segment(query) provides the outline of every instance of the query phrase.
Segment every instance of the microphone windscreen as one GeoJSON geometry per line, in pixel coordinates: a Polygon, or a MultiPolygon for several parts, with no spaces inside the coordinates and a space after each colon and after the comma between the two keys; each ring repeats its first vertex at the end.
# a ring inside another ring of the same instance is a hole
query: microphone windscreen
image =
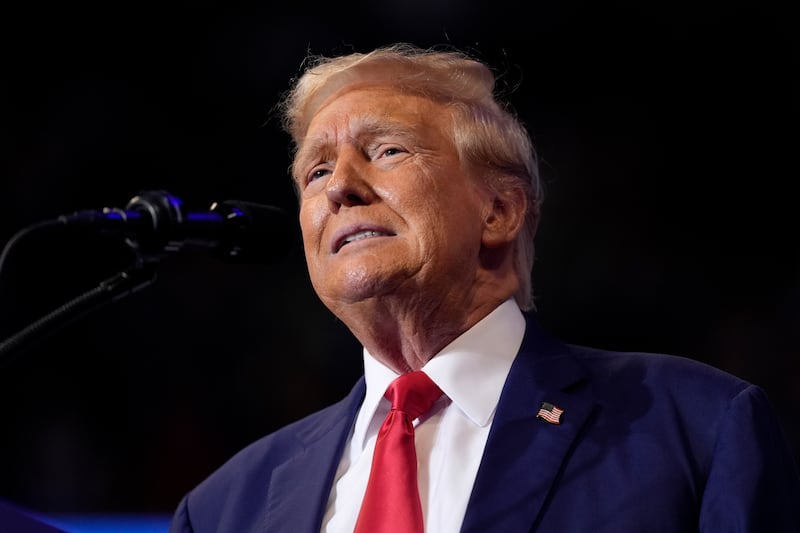
{"type": "Polygon", "coordinates": [[[287,255],[297,240],[297,231],[295,220],[286,212],[278,207],[237,200],[230,200],[211,205],[211,212],[221,214],[225,220],[223,233],[216,251],[217,255],[227,261],[242,263],[270,263],[287,255]]]}

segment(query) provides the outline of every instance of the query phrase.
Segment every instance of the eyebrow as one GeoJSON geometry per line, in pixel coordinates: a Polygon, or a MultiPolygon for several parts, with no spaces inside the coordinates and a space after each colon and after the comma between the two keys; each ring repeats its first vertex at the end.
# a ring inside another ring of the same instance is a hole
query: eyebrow
{"type": "MultiPolygon", "coordinates": [[[[415,138],[411,127],[406,124],[374,116],[355,118],[350,125],[356,134],[349,137],[358,144],[363,144],[370,139],[387,136],[396,137],[407,142],[415,138]]],[[[296,169],[302,166],[306,166],[310,161],[318,158],[320,154],[324,154],[331,151],[336,142],[331,140],[331,136],[327,134],[304,140],[301,147],[295,155],[292,172],[296,179],[296,169]]]]}

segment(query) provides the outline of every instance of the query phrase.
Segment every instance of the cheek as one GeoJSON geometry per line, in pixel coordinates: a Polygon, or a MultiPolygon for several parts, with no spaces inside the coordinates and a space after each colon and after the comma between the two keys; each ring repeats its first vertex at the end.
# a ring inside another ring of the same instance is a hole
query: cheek
{"type": "Polygon", "coordinates": [[[309,201],[303,203],[300,208],[299,217],[299,223],[303,239],[306,249],[315,244],[319,239],[325,218],[325,211],[318,206],[318,202],[309,201]]]}
{"type": "Polygon", "coordinates": [[[320,240],[320,217],[317,211],[311,209],[309,205],[302,205],[299,214],[299,222],[302,236],[304,253],[309,272],[313,282],[319,269],[319,253],[321,249],[320,240]]]}
{"type": "Polygon", "coordinates": [[[465,260],[478,252],[481,246],[483,230],[483,219],[482,206],[472,199],[456,195],[452,195],[452,201],[447,206],[443,206],[439,215],[438,223],[435,227],[436,231],[436,237],[439,241],[446,240],[444,244],[456,254],[460,254],[465,260]]]}
{"type": "Polygon", "coordinates": [[[439,246],[446,245],[449,240],[470,229],[473,215],[470,211],[472,207],[462,202],[457,194],[440,198],[433,198],[423,199],[415,203],[413,207],[415,229],[422,242],[431,246],[439,246]]]}

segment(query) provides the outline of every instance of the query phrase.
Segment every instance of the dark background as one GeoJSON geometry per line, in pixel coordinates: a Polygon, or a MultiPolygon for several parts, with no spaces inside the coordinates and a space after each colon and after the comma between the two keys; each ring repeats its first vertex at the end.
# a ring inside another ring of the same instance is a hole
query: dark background
{"type": "MultiPolygon", "coordinates": [[[[297,211],[288,176],[288,141],[270,112],[308,52],[331,54],[399,41],[463,47],[493,64],[502,75],[501,86],[531,131],[540,154],[547,190],[533,276],[541,322],[566,341],[613,349],[670,352],[708,362],[764,387],[776,406],[792,448],[800,457],[800,261],[797,234],[798,21],[778,2],[558,2],[520,3],[416,0],[358,4],[292,2],[255,6],[209,0],[192,3],[19,3],[0,12],[0,243],[24,227],[81,209],[123,207],[139,191],[165,188],[199,211],[219,200],[242,199],[297,211]]],[[[156,283],[41,340],[0,366],[0,496],[45,512],[171,512],[181,495],[241,447],[269,431],[342,397],[360,374],[360,346],[314,297],[298,246],[288,256],[271,265],[231,265],[203,253],[174,254],[161,262],[156,283]]],[[[83,234],[35,234],[14,248],[0,273],[0,332],[4,338],[130,264],[130,250],[122,240],[83,234]]]]}

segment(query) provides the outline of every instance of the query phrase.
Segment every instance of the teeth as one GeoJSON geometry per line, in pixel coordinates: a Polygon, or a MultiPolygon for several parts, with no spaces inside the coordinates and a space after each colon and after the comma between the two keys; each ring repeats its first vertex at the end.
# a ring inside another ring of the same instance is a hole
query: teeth
{"type": "Polygon", "coordinates": [[[348,243],[367,238],[382,235],[384,234],[374,231],[363,231],[358,233],[357,233],[347,237],[344,241],[344,243],[348,243]]]}

